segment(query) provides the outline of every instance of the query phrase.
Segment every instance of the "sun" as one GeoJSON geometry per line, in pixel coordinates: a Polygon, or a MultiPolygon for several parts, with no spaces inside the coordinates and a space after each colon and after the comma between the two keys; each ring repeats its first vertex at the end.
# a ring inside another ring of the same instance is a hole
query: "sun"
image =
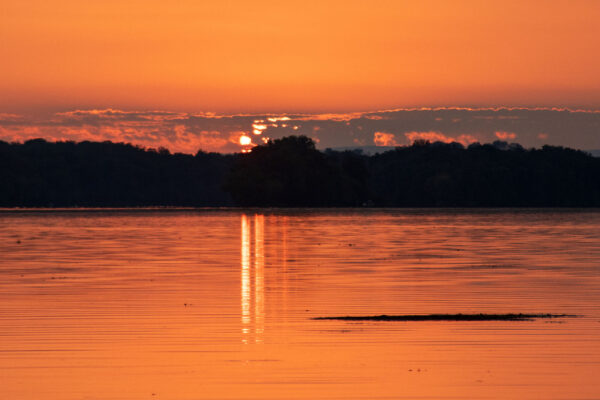
{"type": "Polygon", "coordinates": [[[247,145],[251,145],[252,143],[252,139],[249,137],[244,135],[240,137],[239,141],[240,145],[246,146],[247,145]]]}

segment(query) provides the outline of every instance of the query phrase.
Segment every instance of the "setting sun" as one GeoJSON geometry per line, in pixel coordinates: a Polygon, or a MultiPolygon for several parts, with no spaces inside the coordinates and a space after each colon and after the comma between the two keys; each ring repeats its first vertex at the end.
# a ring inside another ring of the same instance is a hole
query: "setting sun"
{"type": "Polygon", "coordinates": [[[246,136],[241,136],[239,140],[240,145],[245,146],[250,145],[252,144],[252,140],[250,137],[246,136]]]}

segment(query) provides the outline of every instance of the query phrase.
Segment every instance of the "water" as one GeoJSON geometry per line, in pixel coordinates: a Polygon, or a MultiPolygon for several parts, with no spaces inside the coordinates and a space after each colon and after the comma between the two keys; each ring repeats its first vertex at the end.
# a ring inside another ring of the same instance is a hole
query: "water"
{"type": "Polygon", "coordinates": [[[0,399],[178,399],[598,399],[600,388],[600,212],[576,210],[386,210],[273,211],[257,210],[104,211],[0,212],[0,399]],[[463,322],[355,322],[310,320],[320,315],[541,312],[576,314],[580,317],[559,320],[463,322]]]}

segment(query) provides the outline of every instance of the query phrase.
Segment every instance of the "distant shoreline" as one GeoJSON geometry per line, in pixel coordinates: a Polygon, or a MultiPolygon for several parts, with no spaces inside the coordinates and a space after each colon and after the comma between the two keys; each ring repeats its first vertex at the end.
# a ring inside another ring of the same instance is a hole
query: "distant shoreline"
{"type": "Polygon", "coordinates": [[[129,144],[106,142],[48,142],[40,138],[21,143],[0,142],[0,209],[134,209],[184,209],[241,207],[312,208],[382,208],[600,208],[600,159],[582,151],[546,145],[539,149],[526,149],[517,143],[499,141],[489,144],[474,143],[466,147],[459,143],[415,141],[412,146],[397,147],[383,153],[368,155],[358,151],[317,150],[314,142],[306,136],[289,136],[254,147],[250,153],[228,155],[198,151],[195,155],[171,153],[166,149],[146,149],[129,144]]]}

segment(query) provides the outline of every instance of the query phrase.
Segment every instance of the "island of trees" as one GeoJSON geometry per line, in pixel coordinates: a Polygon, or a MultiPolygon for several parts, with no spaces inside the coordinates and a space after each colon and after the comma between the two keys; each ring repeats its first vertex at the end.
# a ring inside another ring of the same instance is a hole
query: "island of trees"
{"type": "Polygon", "coordinates": [[[545,146],[539,149],[525,149],[519,145],[500,142],[489,144],[472,144],[466,148],[460,144],[418,141],[412,145],[369,156],[358,151],[317,150],[313,141],[305,136],[290,136],[255,147],[251,153],[228,155],[198,151],[195,155],[172,153],[165,149],[146,149],[129,144],[105,142],[48,142],[42,139],[30,140],[24,143],[8,143],[0,141],[0,207],[131,207],[154,206],[218,207],[225,206],[305,207],[600,207],[600,159],[581,151],[561,147],[545,146]]]}

